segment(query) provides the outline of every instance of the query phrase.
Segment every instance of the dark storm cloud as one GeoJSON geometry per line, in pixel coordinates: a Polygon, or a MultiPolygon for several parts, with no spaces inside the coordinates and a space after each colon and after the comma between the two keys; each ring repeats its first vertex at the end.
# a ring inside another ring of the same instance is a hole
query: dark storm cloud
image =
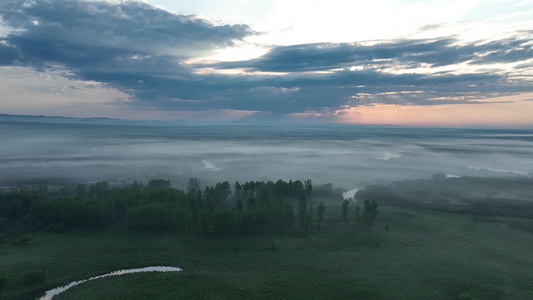
{"type": "MultiPolygon", "coordinates": [[[[433,68],[461,63],[474,64],[488,64],[498,62],[523,62],[523,68],[527,68],[526,60],[533,57],[529,38],[517,38],[485,43],[458,44],[455,39],[400,40],[355,44],[310,44],[275,47],[262,57],[247,61],[229,62],[207,65],[193,65],[185,63],[188,58],[206,55],[214,50],[230,46],[255,33],[246,25],[216,25],[200,18],[171,13],[140,2],[123,2],[117,3],[63,0],[31,1],[7,0],[0,7],[0,16],[4,25],[16,29],[0,39],[0,65],[29,67],[41,71],[54,70],[63,71],[68,78],[95,81],[125,92],[134,100],[123,103],[141,109],[190,110],[231,109],[270,112],[278,115],[308,111],[329,112],[347,105],[365,105],[375,103],[410,105],[425,105],[455,103],[468,103],[472,100],[533,90],[529,82],[511,81],[506,73],[456,73],[438,72],[433,68]],[[197,71],[205,67],[220,69],[244,69],[248,71],[238,75],[208,74],[197,71]],[[402,71],[423,66],[427,71],[423,74],[414,72],[393,72],[385,70],[392,67],[402,71]],[[273,74],[254,74],[249,71],[267,71],[273,74]]],[[[521,36],[531,36],[522,31],[521,36]]]]}
{"type": "Polygon", "coordinates": [[[0,43],[0,66],[3,65],[10,65],[15,61],[19,59],[19,54],[16,48],[9,45],[0,43]]]}

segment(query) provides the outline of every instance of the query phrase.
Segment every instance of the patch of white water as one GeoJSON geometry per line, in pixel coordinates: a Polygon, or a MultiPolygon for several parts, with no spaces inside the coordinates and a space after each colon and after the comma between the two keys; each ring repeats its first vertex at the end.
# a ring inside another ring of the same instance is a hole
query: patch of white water
{"type": "Polygon", "coordinates": [[[347,191],[342,194],[344,199],[351,199],[349,198],[353,199],[356,193],[359,189],[353,189],[348,191],[347,191]]]}
{"type": "Polygon", "coordinates": [[[512,173],[522,175],[528,175],[528,173],[527,172],[511,170],[501,169],[486,168],[470,166],[468,168],[472,170],[476,170],[487,171],[503,173],[512,173]]]}
{"type": "Polygon", "coordinates": [[[120,270],[106,274],[101,275],[82,280],[72,282],[64,286],[59,287],[46,291],[45,295],[39,298],[39,300],[51,300],[54,296],[67,290],[72,287],[88,281],[102,278],[112,276],[117,276],[125,274],[135,273],[150,272],[173,272],[182,271],[182,269],[178,267],[160,266],[151,266],[151,267],[128,269],[120,270]]]}
{"type": "Polygon", "coordinates": [[[213,171],[220,171],[222,170],[211,163],[205,160],[202,160],[202,164],[203,163],[206,170],[213,171]]]}
{"type": "Polygon", "coordinates": [[[384,156],[376,159],[381,160],[388,160],[396,158],[403,156],[402,155],[398,153],[384,152],[383,155],[384,156]]]}

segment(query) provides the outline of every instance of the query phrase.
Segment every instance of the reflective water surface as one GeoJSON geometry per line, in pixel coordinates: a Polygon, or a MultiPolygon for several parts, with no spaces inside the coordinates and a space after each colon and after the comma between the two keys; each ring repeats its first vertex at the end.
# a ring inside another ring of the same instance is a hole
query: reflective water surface
{"type": "Polygon", "coordinates": [[[56,295],[63,292],[68,289],[72,287],[91,280],[98,279],[111,276],[116,276],[125,274],[147,272],[173,272],[182,271],[182,269],[177,267],[161,266],[150,266],[150,267],[127,269],[120,270],[105,274],[97,276],[82,280],[72,282],[64,286],[59,287],[46,291],[45,295],[39,298],[39,300],[50,300],[56,295]]]}

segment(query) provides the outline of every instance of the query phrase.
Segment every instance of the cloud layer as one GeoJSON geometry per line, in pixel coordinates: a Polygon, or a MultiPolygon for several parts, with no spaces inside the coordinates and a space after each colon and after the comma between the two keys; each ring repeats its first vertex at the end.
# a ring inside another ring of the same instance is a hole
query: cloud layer
{"type": "Polygon", "coordinates": [[[398,65],[403,65],[408,68],[413,68],[424,64],[430,67],[437,67],[451,65],[465,62],[471,64],[487,64],[518,61],[533,58],[533,51],[530,38],[518,38],[501,40],[478,44],[457,45],[457,40],[453,39],[399,40],[375,42],[371,45],[357,44],[331,44],[327,43],[287,46],[274,48],[267,54],[260,58],[244,62],[223,63],[218,66],[225,68],[247,68],[259,71],[280,72],[311,71],[320,71],[338,68],[348,68],[352,66],[378,67],[398,65]]]}
{"type": "Polygon", "coordinates": [[[255,59],[244,61],[190,64],[189,59],[207,56],[217,50],[244,43],[246,38],[258,34],[247,25],[219,25],[198,17],[176,14],[143,3],[130,1],[117,3],[64,0],[31,1],[9,0],[3,2],[0,13],[3,25],[13,30],[0,39],[0,65],[29,67],[40,71],[59,70],[71,78],[99,82],[131,95],[132,101],[124,104],[140,109],[152,109],[184,111],[219,110],[233,110],[260,111],[279,115],[310,112],[328,115],[342,108],[380,103],[406,105],[426,105],[456,103],[479,103],[479,99],[533,91],[529,75],[533,60],[532,32],[522,31],[504,39],[466,43],[451,37],[430,39],[406,39],[338,44],[322,43],[271,47],[268,53],[255,59]]]}

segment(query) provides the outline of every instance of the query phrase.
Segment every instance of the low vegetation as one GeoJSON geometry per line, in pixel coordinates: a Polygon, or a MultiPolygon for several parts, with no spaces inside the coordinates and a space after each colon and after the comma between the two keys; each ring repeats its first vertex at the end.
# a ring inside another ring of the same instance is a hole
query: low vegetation
{"type": "Polygon", "coordinates": [[[373,199],[384,205],[449,212],[470,216],[476,220],[504,223],[512,227],[533,232],[533,178],[528,177],[504,178],[483,178],[471,177],[447,178],[436,176],[432,179],[409,180],[394,182],[384,185],[371,185],[357,192],[355,196],[356,200],[373,199]]]}
{"type": "Polygon", "coordinates": [[[27,285],[34,285],[43,282],[45,278],[45,272],[42,270],[31,270],[23,273],[22,278],[22,282],[27,285]]]}

